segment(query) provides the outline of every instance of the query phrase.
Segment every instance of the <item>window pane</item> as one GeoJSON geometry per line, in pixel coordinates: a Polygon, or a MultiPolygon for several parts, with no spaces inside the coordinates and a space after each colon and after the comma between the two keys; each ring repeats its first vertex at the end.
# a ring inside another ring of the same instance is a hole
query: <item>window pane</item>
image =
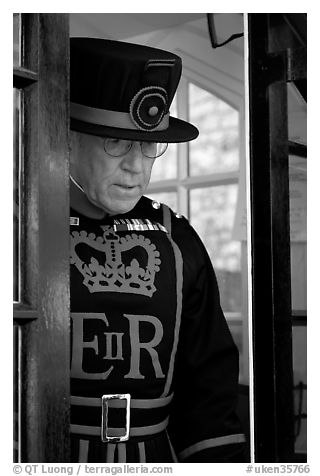
{"type": "Polygon", "coordinates": [[[307,307],[307,159],[290,155],[289,162],[289,178],[290,208],[290,227],[291,249],[291,266],[292,304],[292,310],[306,311],[307,307]]]}
{"type": "Polygon", "coordinates": [[[190,210],[191,222],[203,241],[214,266],[218,281],[221,297],[221,302],[223,310],[229,312],[241,312],[241,299],[240,242],[231,240],[237,196],[238,185],[226,185],[192,190],[190,200],[190,210]]]}
{"type": "Polygon", "coordinates": [[[196,175],[237,170],[239,167],[239,112],[225,102],[206,91],[190,83],[189,86],[189,114],[190,122],[194,124],[200,131],[199,137],[194,141],[190,141],[190,175],[196,175]]]}
{"type": "Polygon", "coordinates": [[[299,454],[307,454],[307,320],[307,225],[307,159],[295,156],[289,156],[289,179],[290,233],[291,243],[290,250],[291,254],[290,258],[291,264],[291,293],[294,322],[292,329],[293,349],[294,404],[295,418],[295,452],[299,454]]]}
{"type": "Polygon", "coordinates": [[[164,155],[156,159],[153,166],[151,178],[150,182],[154,182],[156,181],[175,178],[177,175],[177,144],[169,144],[167,150],[164,155]]]}
{"type": "Polygon", "coordinates": [[[150,198],[152,198],[151,199],[167,205],[175,211],[177,211],[177,193],[175,192],[158,192],[160,193],[150,192],[152,193],[145,195],[150,198]]]}

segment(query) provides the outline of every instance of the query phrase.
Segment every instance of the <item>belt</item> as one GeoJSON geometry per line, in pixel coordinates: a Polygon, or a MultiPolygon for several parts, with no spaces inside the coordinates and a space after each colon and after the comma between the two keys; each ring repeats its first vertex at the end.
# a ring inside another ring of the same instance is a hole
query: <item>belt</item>
{"type": "Polygon", "coordinates": [[[164,430],[167,426],[169,418],[168,415],[168,406],[174,396],[172,394],[166,397],[162,397],[154,399],[133,399],[130,394],[108,394],[98,398],[78,396],[71,396],[71,425],[70,430],[72,434],[78,434],[94,437],[100,437],[103,442],[110,442],[114,443],[126,441],[133,437],[142,437],[156,434],[164,430]],[[125,412],[121,419],[125,423],[119,425],[120,415],[119,410],[125,412]]]}

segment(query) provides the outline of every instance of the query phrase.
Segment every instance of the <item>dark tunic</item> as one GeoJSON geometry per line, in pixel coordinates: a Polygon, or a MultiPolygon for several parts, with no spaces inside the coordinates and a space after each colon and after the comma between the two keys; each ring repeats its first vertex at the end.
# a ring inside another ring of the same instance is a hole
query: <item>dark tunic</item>
{"type": "Polygon", "coordinates": [[[238,378],[238,354],[220,307],[216,278],[209,258],[201,240],[185,218],[176,215],[166,206],[155,203],[143,197],[131,212],[98,220],[88,218],[72,210],[70,223],[71,245],[71,296],[72,340],[71,383],[71,433],[72,461],[105,462],[240,461],[244,439],[235,412],[238,378]],[[103,437],[101,435],[102,405],[101,396],[116,394],[131,394],[129,440],[120,442],[108,441],[108,437],[124,435],[126,428],[126,399],[108,399],[108,414],[104,411],[103,437]]]}

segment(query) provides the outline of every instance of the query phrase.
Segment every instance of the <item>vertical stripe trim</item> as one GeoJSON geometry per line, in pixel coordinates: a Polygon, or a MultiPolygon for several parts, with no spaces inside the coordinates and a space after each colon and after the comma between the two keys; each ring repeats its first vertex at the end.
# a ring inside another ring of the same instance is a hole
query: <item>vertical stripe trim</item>
{"type": "Polygon", "coordinates": [[[126,461],[126,444],[122,443],[118,443],[117,447],[118,451],[118,462],[121,463],[125,463],[126,461]]]}
{"type": "Polygon", "coordinates": [[[89,441],[87,440],[80,439],[79,442],[79,462],[88,462],[88,455],[89,445],[89,441]]]}
{"type": "Polygon", "coordinates": [[[109,463],[114,463],[114,459],[116,444],[109,443],[108,445],[107,443],[107,447],[106,462],[109,463]]]}
{"type": "Polygon", "coordinates": [[[168,395],[171,386],[173,375],[175,357],[177,349],[181,319],[182,307],[182,300],[183,278],[183,263],[181,251],[177,245],[173,240],[171,234],[171,221],[170,208],[163,204],[163,215],[164,225],[168,232],[167,236],[170,243],[173,249],[175,259],[176,271],[176,291],[177,297],[176,316],[176,320],[174,332],[174,340],[170,360],[167,378],[164,390],[161,396],[163,397],[168,395]]]}
{"type": "Polygon", "coordinates": [[[170,236],[171,234],[171,229],[172,227],[170,210],[168,206],[164,204],[162,205],[163,209],[163,224],[167,231],[170,236]]]}
{"type": "Polygon", "coordinates": [[[138,442],[139,457],[139,461],[142,462],[146,462],[146,456],[145,447],[145,443],[143,442],[138,442]]]}

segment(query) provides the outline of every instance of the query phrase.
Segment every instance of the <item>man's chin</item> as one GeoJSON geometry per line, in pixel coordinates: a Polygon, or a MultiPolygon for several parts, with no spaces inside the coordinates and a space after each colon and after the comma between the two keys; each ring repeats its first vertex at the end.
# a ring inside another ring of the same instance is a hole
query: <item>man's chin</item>
{"type": "Polygon", "coordinates": [[[140,197],[136,200],[124,200],[113,202],[115,203],[108,204],[101,202],[91,200],[94,205],[99,208],[106,212],[109,216],[110,215],[124,214],[129,212],[134,208],[141,197],[140,197]]]}

